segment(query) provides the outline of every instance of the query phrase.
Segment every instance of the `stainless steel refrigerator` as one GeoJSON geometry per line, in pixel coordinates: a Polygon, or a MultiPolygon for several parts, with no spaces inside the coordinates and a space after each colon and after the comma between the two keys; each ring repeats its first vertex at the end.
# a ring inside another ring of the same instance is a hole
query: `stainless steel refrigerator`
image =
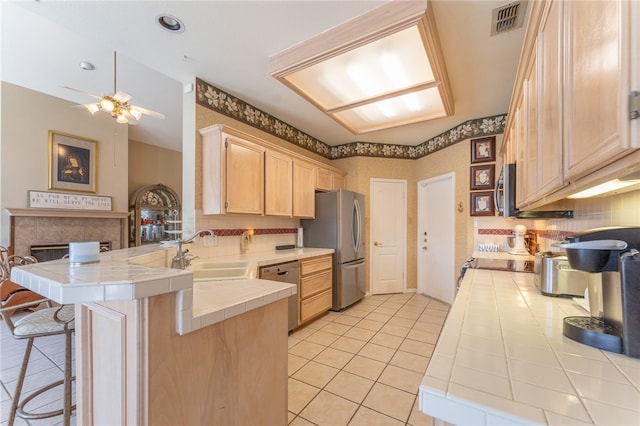
{"type": "Polygon", "coordinates": [[[315,219],[302,220],[304,246],[308,247],[331,248],[335,250],[333,258],[333,305],[332,310],[337,311],[341,310],[360,300],[365,295],[365,264],[364,231],[364,195],[345,190],[336,190],[323,193],[315,193],[315,204],[316,212],[315,219]]]}

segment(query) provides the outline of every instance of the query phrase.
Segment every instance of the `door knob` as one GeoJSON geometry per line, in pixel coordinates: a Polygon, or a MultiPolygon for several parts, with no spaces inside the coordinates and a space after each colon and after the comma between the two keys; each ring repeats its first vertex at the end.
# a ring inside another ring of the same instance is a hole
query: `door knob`
{"type": "Polygon", "coordinates": [[[380,243],[376,241],[375,243],[374,241],[374,245],[377,246],[382,246],[382,243],[380,243]]]}
{"type": "Polygon", "coordinates": [[[427,250],[427,246],[426,245],[422,247],[423,250],[427,250]]]}

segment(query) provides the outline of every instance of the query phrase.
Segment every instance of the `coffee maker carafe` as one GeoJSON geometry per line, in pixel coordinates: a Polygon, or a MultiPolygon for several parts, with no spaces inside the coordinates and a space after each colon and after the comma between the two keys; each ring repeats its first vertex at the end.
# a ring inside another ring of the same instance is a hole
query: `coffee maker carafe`
{"type": "Polygon", "coordinates": [[[584,231],[568,238],[558,246],[565,249],[570,266],[575,269],[593,273],[602,273],[602,309],[600,313],[592,312],[592,317],[582,317],[574,316],[564,318],[563,333],[567,338],[598,348],[640,359],[640,252],[640,227],[610,227],[584,231]]]}

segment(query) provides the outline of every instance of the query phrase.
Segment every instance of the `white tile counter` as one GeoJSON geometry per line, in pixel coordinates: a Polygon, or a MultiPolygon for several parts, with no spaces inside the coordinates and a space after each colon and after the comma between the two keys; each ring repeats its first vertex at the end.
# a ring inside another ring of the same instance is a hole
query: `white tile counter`
{"type": "Polygon", "coordinates": [[[612,425],[640,425],[640,360],[596,349],[568,339],[562,335],[563,318],[567,316],[584,316],[589,315],[570,299],[542,296],[535,287],[532,274],[470,269],[466,274],[438,341],[419,391],[420,410],[433,417],[456,425],[529,424],[569,425],[587,424],[612,425]]]}
{"type": "Polygon", "coordinates": [[[202,281],[194,283],[191,271],[173,269],[165,267],[175,252],[174,247],[163,248],[156,244],[101,253],[99,263],[71,267],[67,259],[39,263],[13,268],[11,278],[15,282],[61,304],[100,302],[136,299],[177,292],[177,333],[184,334],[292,295],[297,293],[296,286],[286,283],[256,279],[256,267],[333,253],[333,249],[322,249],[306,248],[252,253],[243,255],[216,257],[215,260],[249,260],[247,279],[202,281]]]}

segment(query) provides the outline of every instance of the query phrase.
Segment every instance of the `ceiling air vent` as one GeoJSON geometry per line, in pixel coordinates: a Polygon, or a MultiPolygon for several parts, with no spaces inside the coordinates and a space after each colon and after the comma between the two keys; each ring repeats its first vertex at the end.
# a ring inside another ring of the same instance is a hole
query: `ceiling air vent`
{"type": "Polygon", "coordinates": [[[527,4],[526,1],[516,1],[495,9],[492,12],[492,23],[491,36],[522,27],[527,4]]]}

